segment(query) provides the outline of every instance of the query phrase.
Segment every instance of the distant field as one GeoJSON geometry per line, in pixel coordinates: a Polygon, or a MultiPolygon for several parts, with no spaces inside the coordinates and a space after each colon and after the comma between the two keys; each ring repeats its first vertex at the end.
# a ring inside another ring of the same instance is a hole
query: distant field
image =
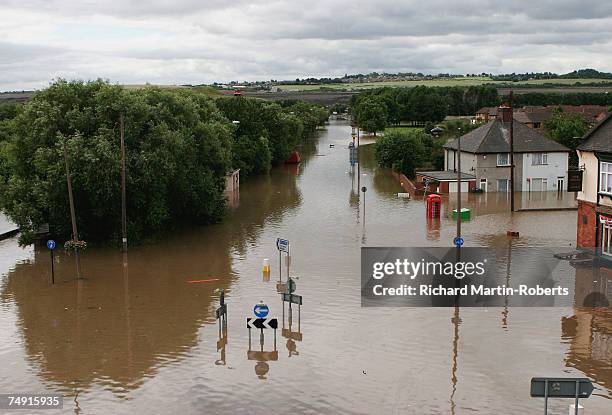
{"type": "MultiPolygon", "coordinates": [[[[486,77],[477,77],[473,78],[464,78],[442,79],[415,81],[397,81],[379,82],[346,84],[292,85],[275,85],[283,91],[317,91],[322,89],[341,90],[358,90],[385,87],[412,87],[421,85],[430,86],[475,86],[485,84],[510,84],[506,81],[494,81],[486,77]]],[[[611,82],[611,80],[597,79],[554,79],[550,80],[534,80],[518,82],[514,84],[518,89],[522,85],[536,85],[559,84],[571,86],[577,83],[602,83],[611,82]]]]}

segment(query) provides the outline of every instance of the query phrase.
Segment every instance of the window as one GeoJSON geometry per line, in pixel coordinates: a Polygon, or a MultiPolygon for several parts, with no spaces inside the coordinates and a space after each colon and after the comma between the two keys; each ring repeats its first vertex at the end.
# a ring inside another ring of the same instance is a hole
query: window
{"type": "Polygon", "coordinates": [[[509,153],[501,153],[497,154],[497,166],[510,166],[510,157],[509,153]]]}
{"type": "Polygon", "coordinates": [[[600,192],[610,194],[612,194],[612,163],[606,162],[600,162],[600,192]]]}
{"type": "Polygon", "coordinates": [[[602,254],[608,255],[612,255],[612,218],[601,215],[600,217],[600,221],[602,225],[601,242],[601,248],[602,254]]]}
{"type": "Polygon", "coordinates": [[[498,179],[497,182],[497,191],[500,192],[508,192],[509,190],[509,179],[498,179]]]}
{"type": "Polygon", "coordinates": [[[533,153],[532,156],[532,165],[547,165],[548,163],[547,157],[547,153],[533,153]]]}

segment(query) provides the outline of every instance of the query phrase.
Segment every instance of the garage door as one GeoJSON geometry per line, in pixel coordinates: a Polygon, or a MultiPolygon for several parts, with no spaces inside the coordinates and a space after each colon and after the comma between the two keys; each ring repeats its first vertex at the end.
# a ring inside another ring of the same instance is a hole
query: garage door
{"type": "Polygon", "coordinates": [[[538,192],[543,190],[543,180],[540,178],[532,178],[531,181],[531,191],[536,191],[538,192]]]}
{"type": "MultiPolygon", "coordinates": [[[[456,181],[454,182],[449,182],[449,193],[456,193],[457,191],[457,183],[456,181]]],[[[469,182],[461,182],[461,191],[467,193],[469,188],[468,183],[469,182]]]]}

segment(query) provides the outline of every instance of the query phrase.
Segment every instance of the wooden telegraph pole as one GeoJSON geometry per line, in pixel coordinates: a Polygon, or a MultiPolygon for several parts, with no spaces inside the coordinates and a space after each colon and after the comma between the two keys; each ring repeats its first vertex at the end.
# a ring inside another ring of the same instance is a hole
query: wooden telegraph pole
{"type": "Polygon", "coordinates": [[[125,157],[124,122],[124,118],[122,114],[120,117],[121,161],[121,181],[122,203],[122,248],[123,252],[127,252],[127,225],[126,202],[126,176],[125,157]]]}
{"type": "Polygon", "coordinates": [[[67,149],[66,140],[64,140],[64,144],[63,146],[65,163],[67,183],[71,217],[72,229],[72,238],[74,246],[75,257],[76,267],[77,279],[81,279],[80,268],[80,261],[77,243],[78,241],[78,235],[74,202],[72,188],[71,176],[70,171],[68,154],[67,149]]]}

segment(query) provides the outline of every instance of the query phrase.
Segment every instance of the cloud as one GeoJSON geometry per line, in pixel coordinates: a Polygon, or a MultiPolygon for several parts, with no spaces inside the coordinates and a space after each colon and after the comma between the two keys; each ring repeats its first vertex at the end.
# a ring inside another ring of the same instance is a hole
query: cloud
{"type": "Polygon", "coordinates": [[[295,0],[250,1],[192,0],[138,2],[113,0],[103,2],[90,0],[5,0],[0,7],[3,20],[0,33],[0,90],[42,88],[55,77],[87,79],[104,78],[121,83],[198,83],[235,80],[286,79],[309,76],[339,76],[348,73],[411,71],[465,73],[481,72],[566,71],[587,67],[612,71],[612,58],[606,53],[612,41],[612,3],[597,1],[489,1],[485,0],[443,1],[349,1],[295,0]]]}

